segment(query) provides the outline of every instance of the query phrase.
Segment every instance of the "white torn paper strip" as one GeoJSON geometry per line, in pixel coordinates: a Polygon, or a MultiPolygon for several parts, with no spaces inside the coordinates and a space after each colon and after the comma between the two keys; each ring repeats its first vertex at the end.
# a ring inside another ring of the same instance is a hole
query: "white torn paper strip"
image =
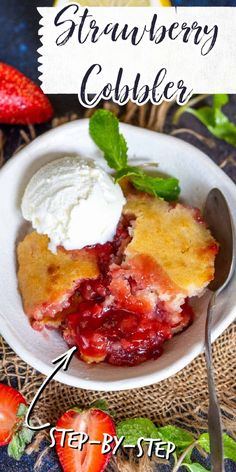
{"type": "Polygon", "coordinates": [[[113,8],[93,7],[87,9],[77,4],[72,4],[62,9],[49,7],[37,8],[41,16],[39,33],[42,45],[39,50],[39,69],[43,92],[50,94],[78,94],[81,103],[88,107],[94,107],[101,98],[111,98],[119,104],[126,103],[130,99],[140,105],[150,100],[154,103],[159,103],[164,99],[176,99],[181,104],[185,103],[193,93],[236,93],[236,8],[213,7],[195,8],[113,8]],[[96,94],[92,99],[89,94],[96,94]]]}

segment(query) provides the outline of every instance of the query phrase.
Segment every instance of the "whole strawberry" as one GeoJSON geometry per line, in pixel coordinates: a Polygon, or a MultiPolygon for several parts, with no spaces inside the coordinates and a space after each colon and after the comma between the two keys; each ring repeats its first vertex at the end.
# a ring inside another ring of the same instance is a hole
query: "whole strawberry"
{"type": "Polygon", "coordinates": [[[51,119],[53,115],[53,109],[47,97],[43,94],[42,90],[23,74],[13,67],[3,63],[0,63],[0,123],[9,124],[19,124],[23,125],[32,124],[37,124],[45,122],[51,119]]]}

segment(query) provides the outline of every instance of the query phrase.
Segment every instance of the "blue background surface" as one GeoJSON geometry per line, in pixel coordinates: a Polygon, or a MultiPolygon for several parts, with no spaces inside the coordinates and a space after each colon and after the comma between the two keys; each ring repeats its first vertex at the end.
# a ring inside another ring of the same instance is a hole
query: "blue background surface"
{"type": "MultiPolygon", "coordinates": [[[[38,26],[39,16],[36,9],[37,6],[48,6],[52,5],[52,1],[48,0],[37,1],[33,0],[0,0],[0,61],[8,63],[18,68],[29,77],[38,83],[37,58],[37,50],[40,46],[37,32],[38,26]]],[[[33,454],[29,456],[24,455],[21,461],[18,463],[8,457],[6,448],[0,448],[0,472],[33,472],[34,464],[38,454],[33,454]]],[[[78,111],[79,106],[77,97],[73,96],[61,96],[60,95],[50,97],[57,114],[74,111],[78,111]]],[[[193,1],[177,0],[173,3],[178,6],[236,6],[236,0],[228,1],[221,0],[207,1],[193,1]]],[[[40,472],[61,471],[61,469],[54,451],[50,449],[50,453],[45,457],[40,472]]],[[[9,130],[11,137],[8,146],[8,155],[17,146],[13,139],[16,134],[14,127],[9,130]]],[[[229,462],[226,463],[226,472],[236,472],[236,465],[229,462]]],[[[164,465],[161,469],[164,472],[170,469],[164,465]]],[[[209,467],[209,462],[205,461],[205,465],[209,467]]],[[[42,447],[46,446],[43,443],[42,447]]]]}

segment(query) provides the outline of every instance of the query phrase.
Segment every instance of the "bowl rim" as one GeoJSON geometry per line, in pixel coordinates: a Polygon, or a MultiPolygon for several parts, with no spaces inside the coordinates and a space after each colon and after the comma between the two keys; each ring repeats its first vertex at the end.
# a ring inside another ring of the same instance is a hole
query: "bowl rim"
{"type": "MultiPolygon", "coordinates": [[[[163,369],[154,372],[128,378],[121,380],[110,380],[109,383],[105,380],[92,380],[75,376],[69,373],[62,371],[58,372],[54,378],[58,381],[71,386],[88,390],[93,390],[106,392],[111,391],[118,391],[139,388],[159,382],[172,376],[184,368],[194,359],[203,352],[204,347],[203,342],[195,344],[192,350],[168,367],[168,375],[166,376],[163,369]]],[[[46,376],[51,375],[55,368],[52,364],[50,365],[39,359],[26,348],[11,327],[9,322],[4,315],[0,311],[1,327],[1,334],[10,346],[22,360],[46,376]]],[[[199,158],[202,162],[202,165],[209,169],[217,169],[218,174],[222,176],[228,187],[230,192],[235,192],[236,188],[234,182],[204,153],[194,146],[178,138],[131,125],[120,123],[121,131],[130,130],[138,131],[141,135],[157,136],[164,143],[171,140],[177,146],[190,152],[193,150],[198,153],[199,158]]],[[[46,139],[48,135],[52,136],[62,132],[66,129],[77,127],[88,130],[88,119],[79,119],[72,122],[64,124],[58,127],[45,132],[19,151],[6,162],[0,172],[0,181],[4,176],[5,172],[15,165],[15,160],[24,157],[25,149],[29,153],[33,148],[37,140],[38,144],[46,139]]],[[[212,343],[233,321],[236,314],[236,305],[227,320],[223,320],[215,326],[212,332],[212,343]]]]}

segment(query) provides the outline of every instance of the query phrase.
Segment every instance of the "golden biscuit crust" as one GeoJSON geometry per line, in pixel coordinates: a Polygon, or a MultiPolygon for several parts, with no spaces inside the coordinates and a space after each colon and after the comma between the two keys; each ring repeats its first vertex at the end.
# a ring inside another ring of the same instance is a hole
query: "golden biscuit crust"
{"type": "Polygon", "coordinates": [[[22,295],[24,307],[25,311],[29,317],[40,321],[45,316],[54,316],[68,305],[68,301],[70,297],[74,292],[82,279],[98,278],[99,272],[96,256],[83,249],[78,251],[66,251],[62,248],[58,248],[57,254],[53,254],[48,248],[49,240],[47,236],[33,232],[27,235],[23,241],[19,243],[17,250],[19,268],[18,273],[19,288],[22,295]]]}
{"type": "Polygon", "coordinates": [[[150,197],[146,195],[130,195],[124,209],[124,213],[134,215],[135,219],[133,229],[133,237],[126,249],[125,254],[126,255],[125,264],[138,255],[150,256],[169,278],[175,288],[178,287],[183,294],[190,297],[195,295],[205,287],[214,277],[214,264],[215,256],[218,251],[218,245],[204,224],[199,217],[199,213],[195,209],[189,208],[181,204],[172,205],[160,199],[150,197]]]}

